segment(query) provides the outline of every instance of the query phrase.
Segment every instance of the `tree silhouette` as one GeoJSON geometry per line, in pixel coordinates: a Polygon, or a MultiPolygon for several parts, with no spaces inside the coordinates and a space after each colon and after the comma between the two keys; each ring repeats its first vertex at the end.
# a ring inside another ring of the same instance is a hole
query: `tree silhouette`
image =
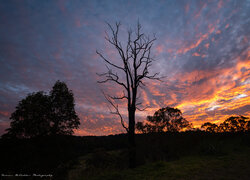
{"type": "Polygon", "coordinates": [[[200,127],[206,130],[204,131],[211,132],[236,132],[249,131],[250,129],[250,122],[248,117],[240,116],[232,116],[228,118],[222,123],[218,126],[216,124],[208,122],[205,123],[200,127]]]}
{"type": "Polygon", "coordinates": [[[33,93],[28,95],[25,99],[21,100],[16,108],[16,111],[12,113],[10,118],[12,121],[10,124],[10,128],[7,129],[8,132],[7,135],[14,137],[20,138],[25,137],[29,138],[41,135],[46,135],[49,133],[50,127],[49,123],[50,115],[50,104],[49,97],[42,92],[36,92],[38,93],[33,93]]]}
{"type": "MultiPolygon", "coordinates": [[[[98,75],[105,78],[97,82],[101,83],[112,82],[119,86],[123,89],[123,94],[119,97],[107,95],[108,94],[103,93],[108,102],[111,104],[115,111],[111,113],[116,114],[120,117],[122,126],[125,128],[128,134],[130,147],[131,149],[135,149],[135,114],[136,110],[144,110],[139,108],[138,97],[138,88],[145,85],[143,82],[144,79],[160,80],[159,76],[158,78],[159,73],[151,74],[149,73],[149,69],[152,64],[154,60],[151,56],[151,50],[153,43],[157,38],[151,38],[143,33],[141,31],[141,26],[138,21],[137,27],[135,31],[129,30],[128,35],[127,42],[123,43],[120,40],[119,35],[120,23],[116,23],[114,27],[108,24],[111,34],[106,33],[105,39],[116,49],[120,59],[121,60],[115,63],[106,57],[101,53],[97,50],[96,52],[106,64],[107,72],[98,75]],[[127,99],[128,119],[128,128],[125,124],[122,116],[119,111],[118,105],[115,104],[114,100],[121,100],[123,99],[127,99]]],[[[135,150],[130,156],[130,166],[131,168],[135,167],[135,150]]]]}
{"type": "Polygon", "coordinates": [[[50,92],[51,112],[51,133],[54,134],[66,134],[70,135],[73,134],[73,129],[77,129],[80,124],[80,122],[74,108],[74,99],[72,91],[68,89],[67,85],[63,82],[57,81],[53,87],[52,91],[50,92]]]}
{"type": "Polygon", "coordinates": [[[213,123],[207,122],[205,123],[200,127],[206,130],[204,131],[211,132],[218,132],[219,131],[219,127],[215,124],[213,123]]]}
{"type": "Polygon", "coordinates": [[[183,119],[181,111],[177,108],[165,107],[167,108],[162,108],[156,111],[153,116],[149,116],[147,117],[147,121],[144,125],[142,122],[138,122],[136,125],[137,130],[143,133],[162,132],[168,132],[166,131],[173,132],[177,132],[185,128],[191,128],[192,125],[184,118],[183,119]]]}
{"type": "Polygon", "coordinates": [[[74,99],[72,91],[69,91],[66,84],[63,82],[57,81],[49,95],[47,95],[43,92],[39,92],[30,94],[24,99],[20,101],[16,108],[15,112],[12,113],[10,118],[12,121],[10,124],[10,128],[6,129],[7,133],[2,137],[30,138],[34,138],[33,137],[50,135],[55,134],[72,134],[74,128],[78,128],[79,124],[80,124],[79,119],[74,109],[74,99]]]}
{"type": "Polygon", "coordinates": [[[147,126],[142,123],[144,122],[137,122],[136,124],[136,128],[139,132],[146,133],[147,133],[147,129],[149,128],[145,127],[147,126]]]}
{"type": "Polygon", "coordinates": [[[235,132],[248,131],[249,129],[249,121],[245,121],[249,119],[249,118],[242,116],[232,116],[228,118],[224,121],[224,122],[220,124],[219,128],[221,132],[235,132]]]}

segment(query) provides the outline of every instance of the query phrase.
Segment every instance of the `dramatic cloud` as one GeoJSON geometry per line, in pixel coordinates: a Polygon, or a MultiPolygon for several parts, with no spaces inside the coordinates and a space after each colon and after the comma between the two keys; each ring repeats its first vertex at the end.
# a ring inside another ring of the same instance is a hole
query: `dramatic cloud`
{"type": "MultiPolygon", "coordinates": [[[[74,132],[78,135],[104,135],[125,132],[121,126],[119,118],[109,113],[108,104],[102,94],[101,89],[110,94],[122,95],[121,89],[113,84],[98,84],[99,77],[95,74],[106,71],[105,65],[96,53],[97,49],[115,62],[119,63],[118,54],[105,40],[105,32],[108,28],[105,22],[114,23],[121,20],[122,26],[120,36],[122,41],[126,41],[126,30],[134,27],[139,19],[144,32],[153,36],[155,32],[157,39],[154,45],[153,53],[156,59],[155,64],[151,67],[152,72],[159,72],[166,77],[163,82],[154,81],[146,82],[147,87],[140,90],[140,100],[143,106],[150,106],[146,111],[137,113],[137,120],[141,121],[145,120],[147,115],[152,115],[157,109],[167,106],[177,107],[184,112],[184,116],[197,127],[207,121],[219,123],[229,116],[235,114],[250,116],[250,5],[250,1],[246,0],[239,1],[231,0],[209,1],[156,1],[152,0],[140,1],[122,1],[117,0],[101,1],[68,1],[64,0],[52,1],[36,1],[0,0],[0,135],[9,127],[9,118],[19,101],[30,93],[37,91],[49,91],[57,79],[65,81],[70,89],[74,92],[77,112],[81,120],[80,129],[74,132]]],[[[125,118],[127,117],[126,102],[120,102],[121,111],[125,118]]]]}

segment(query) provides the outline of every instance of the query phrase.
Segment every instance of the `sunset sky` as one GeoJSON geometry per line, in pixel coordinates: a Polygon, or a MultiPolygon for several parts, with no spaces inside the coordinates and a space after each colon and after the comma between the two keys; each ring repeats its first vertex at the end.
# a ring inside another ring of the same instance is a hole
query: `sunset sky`
{"type": "MultiPolygon", "coordinates": [[[[75,109],[81,120],[80,128],[75,131],[75,135],[105,135],[125,132],[120,123],[120,119],[109,113],[108,104],[102,94],[101,89],[107,93],[117,95],[121,94],[121,88],[112,84],[98,84],[96,80],[101,80],[95,73],[103,73],[106,69],[104,63],[96,53],[96,49],[115,62],[120,60],[115,49],[105,41],[105,33],[108,29],[106,22],[113,24],[117,21],[122,23],[120,37],[122,41],[127,39],[127,29],[134,28],[139,19],[144,32],[152,37],[155,33],[157,39],[154,44],[152,52],[156,60],[151,68],[151,72],[159,72],[163,76],[167,76],[163,82],[153,81],[146,81],[146,87],[140,91],[142,105],[151,106],[145,112],[137,112],[137,121],[144,121],[147,115],[151,115],[160,108],[168,106],[180,108],[184,117],[196,127],[207,121],[217,123],[224,121],[229,115],[241,115],[250,116],[250,0],[209,0],[205,1],[171,0],[135,0],[131,1],[119,0],[74,0],[70,1],[64,0],[0,0],[0,136],[9,125],[9,118],[19,101],[26,97],[28,93],[39,91],[49,92],[56,80],[64,81],[73,92],[75,99],[75,109]]],[[[121,111],[126,119],[126,103],[121,103],[121,111]]]]}

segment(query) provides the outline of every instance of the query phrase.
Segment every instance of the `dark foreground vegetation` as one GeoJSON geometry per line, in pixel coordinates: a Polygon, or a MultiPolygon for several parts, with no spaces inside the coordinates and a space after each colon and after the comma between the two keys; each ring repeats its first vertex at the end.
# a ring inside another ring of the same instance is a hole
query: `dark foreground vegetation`
{"type": "Polygon", "coordinates": [[[0,151],[1,167],[1,179],[248,179],[250,176],[250,136],[249,132],[227,133],[213,133],[198,131],[197,132],[167,133],[162,133],[140,134],[136,135],[136,158],[137,168],[133,169],[128,168],[129,164],[128,160],[129,153],[128,148],[128,139],[127,135],[121,135],[94,137],[58,136],[42,137],[38,137],[30,139],[0,139],[1,153],[0,151]],[[35,174],[54,175],[51,177],[4,177],[3,174],[8,175],[23,174],[30,175],[35,174]]]}

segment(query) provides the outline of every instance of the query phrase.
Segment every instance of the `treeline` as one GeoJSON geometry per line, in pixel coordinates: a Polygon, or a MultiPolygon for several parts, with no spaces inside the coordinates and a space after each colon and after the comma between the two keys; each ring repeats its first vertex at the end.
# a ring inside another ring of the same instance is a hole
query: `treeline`
{"type": "Polygon", "coordinates": [[[213,132],[217,133],[224,132],[241,132],[250,131],[250,122],[248,117],[240,116],[240,115],[238,116],[232,116],[228,118],[222,123],[219,125],[217,125],[213,123],[207,122],[202,125],[201,128],[208,132],[213,132]]]}
{"type": "Polygon", "coordinates": [[[228,132],[242,132],[249,131],[250,129],[250,122],[248,117],[240,116],[242,115],[236,116],[232,116],[228,118],[222,123],[219,125],[209,122],[204,123],[200,128],[193,128],[193,124],[189,122],[182,116],[182,112],[177,108],[167,107],[159,109],[155,112],[153,116],[147,116],[147,120],[143,122],[137,122],[136,124],[136,128],[138,132],[143,133],[150,133],[173,132],[178,132],[187,130],[192,131],[200,131],[204,130],[204,131],[213,133],[228,132]]]}

